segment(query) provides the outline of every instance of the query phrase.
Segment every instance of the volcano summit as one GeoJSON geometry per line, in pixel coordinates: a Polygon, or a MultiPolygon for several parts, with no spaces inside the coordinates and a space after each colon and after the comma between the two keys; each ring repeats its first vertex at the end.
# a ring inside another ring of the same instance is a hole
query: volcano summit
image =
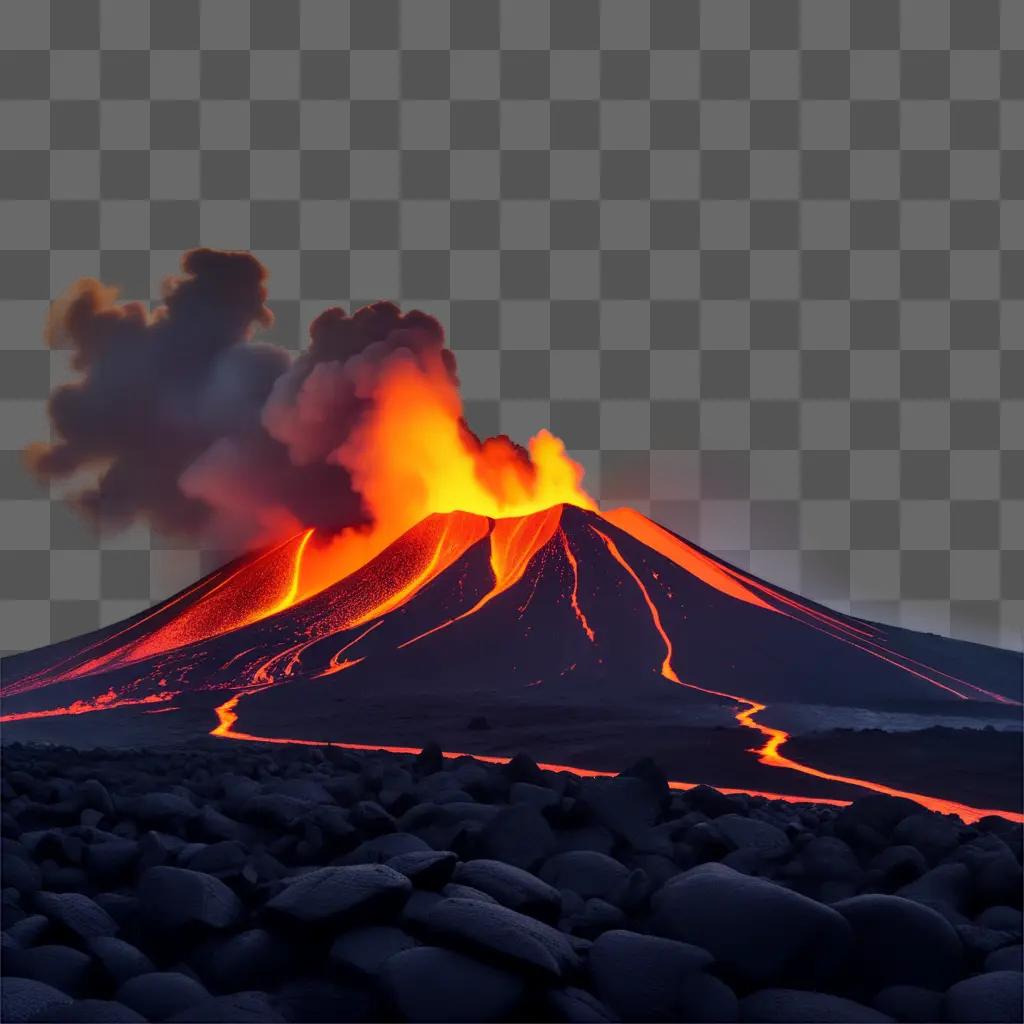
{"type": "Polygon", "coordinates": [[[2,697],[6,738],[146,745],[210,733],[221,738],[415,751],[429,738],[452,750],[497,758],[523,748],[546,763],[584,774],[618,771],[640,755],[653,755],[681,788],[695,783],[807,800],[848,801],[869,791],[901,795],[972,821],[991,812],[1022,818],[1001,791],[987,792],[984,765],[929,764],[925,777],[898,753],[900,734],[850,747],[804,755],[801,732],[819,733],[836,722],[939,722],[1020,718],[1021,655],[844,617],[751,577],[628,508],[602,513],[561,503],[525,516],[495,519],[464,512],[431,514],[362,566],[325,585],[332,548],[319,546],[312,530],[224,567],[152,610],[86,637],[7,659],[2,697]],[[471,718],[483,719],[490,729],[466,731],[471,718]],[[857,771],[832,767],[853,756],[857,771]]]}
{"type": "Polygon", "coordinates": [[[437,319],[381,301],[357,310],[327,309],[310,324],[308,347],[298,355],[255,339],[271,322],[264,267],[249,254],[198,249],[183,255],[181,276],[166,281],[163,304],[153,312],[95,281],[81,280],[52,311],[48,340],[68,346],[80,377],[51,395],[52,441],[31,447],[28,460],[39,476],[85,485],[72,499],[87,516],[114,526],[141,519],[160,532],[249,552],[148,612],[88,636],[6,659],[1,694],[5,737],[130,746],[199,738],[414,750],[433,739],[449,751],[500,758],[519,751],[582,774],[614,772],[652,754],[678,782],[804,799],[848,801],[867,792],[896,793],[973,821],[991,810],[1019,815],[1020,751],[1012,736],[948,726],[1016,726],[1022,700],[1021,655],[846,618],[757,580],[629,509],[600,512],[561,441],[543,429],[523,448],[503,436],[479,439],[464,420],[456,362],[437,319]]]}

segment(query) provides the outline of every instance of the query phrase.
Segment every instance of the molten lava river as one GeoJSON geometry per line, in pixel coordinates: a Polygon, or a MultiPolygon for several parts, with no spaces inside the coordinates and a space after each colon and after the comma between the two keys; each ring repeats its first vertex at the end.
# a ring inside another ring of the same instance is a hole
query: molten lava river
{"type": "MultiPolygon", "coordinates": [[[[628,508],[601,513],[570,475],[551,488],[470,505],[483,513],[443,506],[414,524],[323,541],[309,529],[219,570],[160,605],[110,630],[9,661],[1,722],[13,723],[126,709],[136,715],[161,714],[160,723],[198,708],[211,719],[212,735],[226,740],[329,745],[416,754],[417,746],[345,741],[346,702],[372,698],[402,708],[413,692],[469,710],[480,693],[550,694],[559,707],[611,708],[646,702],[664,710],[663,739],[675,707],[725,710],[754,741],[745,753],[779,780],[769,787],[718,786],[726,792],[754,792],[775,799],[843,804],[864,790],[903,797],[969,822],[993,813],[1024,822],[1024,816],[824,770],[786,755],[789,732],[771,723],[773,703],[879,708],[894,700],[935,700],[937,709],[967,701],[1019,705],[1011,663],[995,662],[968,681],[974,646],[897,630],[840,615],[758,581],[628,508]],[[251,706],[255,725],[242,722],[251,706]],[[801,776],[798,794],[786,791],[801,776]]],[[[542,767],[584,775],[613,775],[613,771],[550,763],[542,767]]],[[[557,750],[559,723],[549,722],[549,737],[557,750]]],[[[505,762],[503,755],[472,753],[486,761],[505,762]]],[[[694,782],[673,781],[672,788],[689,789],[694,782]]]]}

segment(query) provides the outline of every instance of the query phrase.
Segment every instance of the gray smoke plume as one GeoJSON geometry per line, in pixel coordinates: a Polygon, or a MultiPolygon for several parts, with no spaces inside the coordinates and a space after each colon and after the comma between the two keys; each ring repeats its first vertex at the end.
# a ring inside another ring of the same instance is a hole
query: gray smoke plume
{"type": "Polygon", "coordinates": [[[117,303],[117,291],[89,278],[78,282],[53,308],[47,330],[50,345],[70,345],[79,380],[55,389],[49,407],[56,441],[31,447],[26,454],[31,468],[43,479],[87,478],[88,484],[73,497],[76,504],[96,521],[117,526],[144,519],[162,533],[241,549],[302,525],[332,532],[369,521],[367,510],[346,469],[330,458],[371,410],[374,401],[372,383],[396,358],[436,363],[456,387],[455,364],[437,320],[416,310],[404,315],[394,304],[381,302],[349,314],[337,307],[325,310],[311,325],[309,347],[296,358],[277,346],[253,340],[254,334],[274,321],[266,302],[266,270],[251,254],[198,249],[182,256],[182,275],[166,282],[162,305],[151,315],[141,303],[117,303]]]}

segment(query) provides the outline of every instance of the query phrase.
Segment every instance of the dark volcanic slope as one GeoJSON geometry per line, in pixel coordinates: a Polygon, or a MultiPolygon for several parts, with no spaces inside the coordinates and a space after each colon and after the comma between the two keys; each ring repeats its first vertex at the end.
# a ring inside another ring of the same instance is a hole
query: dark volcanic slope
{"type": "Polygon", "coordinates": [[[4,713],[8,738],[38,734],[39,716],[73,712],[87,743],[98,709],[121,707],[122,729],[144,721],[147,743],[159,723],[207,709],[198,719],[224,736],[413,745],[478,712],[528,725],[548,758],[567,748],[590,758],[571,764],[614,769],[622,752],[620,722],[642,743],[670,748],[694,729],[737,722],[746,729],[721,732],[720,756],[664,758],[670,768],[685,768],[690,779],[764,790],[850,798],[866,780],[808,770],[778,752],[788,735],[771,725],[771,704],[804,703],[875,709],[977,705],[1006,711],[1021,700],[1021,655],[846,618],[745,575],[633,512],[598,515],[566,506],[521,519],[490,522],[460,513],[429,518],[367,566],[304,602],[266,616],[268,582],[286,579],[299,555],[287,546],[213,575],[159,608],[109,632],[5,662],[4,713]]]}

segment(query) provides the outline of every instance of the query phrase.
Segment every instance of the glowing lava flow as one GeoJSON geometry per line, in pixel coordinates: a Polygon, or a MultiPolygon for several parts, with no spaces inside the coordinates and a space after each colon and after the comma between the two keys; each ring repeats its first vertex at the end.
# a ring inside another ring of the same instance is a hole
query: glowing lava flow
{"type": "Polygon", "coordinates": [[[571,549],[564,528],[559,531],[565,555],[573,573],[573,585],[570,597],[571,605],[578,620],[591,643],[595,642],[595,634],[588,621],[580,605],[578,597],[579,582],[578,563],[571,549]]]}
{"type": "Polygon", "coordinates": [[[758,723],[754,717],[767,709],[766,705],[740,696],[713,690],[680,680],[671,663],[673,648],[656,607],[641,579],[610,538],[595,528],[590,528],[600,537],[613,557],[636,583],[650,612],[653,624],[664,642],[666,653],[660,673],[674,683],[711,695],[725,698],[744,706],[734,717],[741,726],[755,730],[766,738],[763,746],[750,751],[758,756],[759,762],[768,766],[789,769],[817,778],[911,800],[939,813],[959,815],[968,824],[988,815],[1000,815],[1015,821],[1024,822],[1024,814],[1016,814],[1004,811],[976,808],[957,802],[901,790],[868,780],[828,773],[780,755],[779,750],[791,737],[786,731],[758,723]]]}
{"type": "Polygon", "coordinates": [[[934,677],[941,676],[1000,703],[1014,705],[1018,702],[931,667],[884,646],[873,638],[878,630],[855,626],[793,598],[731,566],[719,563],[633,509],[619,508],[602,514],[603,518],[721,592],[769,611],[784,615],[881,660],[963,700],[969,699],[965,694],[934,677]],[[779,608],[760,597],[756,591],[785,607],[779,608]]]}
{"type": "Polygon", "coordinates": [[[168,691],[150,694],[140,698],[120,697],[112,688],[104,693],[90,700],[81,699],[73,702],[69,706],[35,712],[15,713],[0,716],[0,722],[11,722],[32,719],[84,714],[124,707],[167,702],[179,696],[179,691],[168,691]]]}
{"type": "Polygon", "coordinates": [[[494,580],[493,586],[468,610],[400,644],[399,648],[404,648],[471,616],[522,579],[532,559],[551,538],[559,524],[562,510],[561,506],[555,506],[542,512],[512,519],[500,519],[495,522],[490,535],[490,562],[494,580]]]}

